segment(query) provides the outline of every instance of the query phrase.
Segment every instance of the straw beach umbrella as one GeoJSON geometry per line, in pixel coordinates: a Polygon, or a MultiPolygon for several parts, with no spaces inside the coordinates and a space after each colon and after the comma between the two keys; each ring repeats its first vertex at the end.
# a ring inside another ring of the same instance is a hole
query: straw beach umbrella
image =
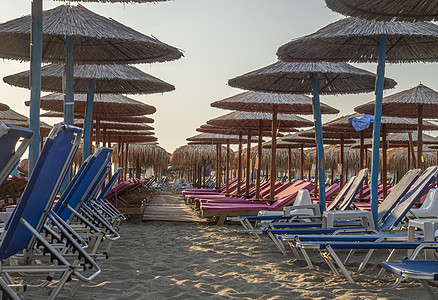
{"type": "MultiPolygon", "coordinates": [[[[226,193],[230,192],[229,191],[229,183],[230,161],[230,144],[239,144],[239,169],[241,165],[241,144],[249,139],[253,139],[250,141],[256,142],[257,140],[247,136],[243,136],[240,134],[237,136],[235,135],[225,134],[202,133],[195,136],[188,138],[187,137],[187,141],[195,143],[200,143],[207,144],[212,143],[217,145],[219,149],[223,143],[227,145],[226,166],[226,193]]],[[[237,187],[238,193],[240,190],[241,172],[239,172],[237,187]]],[[[222,174],[221,169],[221,163],[219,162],[217,170],[217,174],[222,174]]],[[[218,187],[221,185],[219,183],[218,187]]]]}
{"type": "Polygon", "coordinates": [[[392,21],[390,20],[411,22],[422,21],[433,21],[438,19],[438,6],[436,0],[325,0],[327,7],[336,12],[349,16],[375,21],[392,21]]]}
{"type": "MultiPolygon", "coordinates": [[[[100,125],[101,125],[103,129],[115,129],[128,130],[126,129],[135,130],[153,130],[155,129],[151,126],[143,123],[130,123],[124,122],[104,121],[100,121],[100,125]]],[[[83,128],[84,124],[84,120],[82,119],[80,120],[74,120],[74,125],[83,128]]]]}
{"type": "MultiPolygon", "coordinates": [[[[396,116],[412,118],[418,118],[418,123],[417,132],[419,136],[417,154],[417,165],[420,169],[422,166],[422,131],[424,130],[423,125],[423,118],[438,118],[438,92],[422,84],[420,84],[410,89],[406,90],[384,97],[382,101],[382,115],[389,116],[396,116]]],[[[374,101],[355,107],[355,111],[363,113],[368,113],[374,110],[374,101]]]]}
{"type": "MultiPolygon", "coordinates": [[[[29,118],[23,115],[18,113],[11,109],[3,111],[0,111],[0,123],[8,124],[18,126],[29,128],[30,120],[29,118]]],[[[44,137],[48,136],[52,128],[53,127],[48,124],[43,122],[40,122],[40,131],[42,136],[44,137]]]]}
{"type": "Polygon", "coordinates": [[[377,220],[378,198],[378,177],[379,155],[378,142],[380,135],[381,105],[383,96],[384,82],[385,61],[396,62],[430,62],[438,60],[438,25],[430,23],[378,22],[372,22],[350,18],[346,18],[330,24],[314,33],[292,41],[280,47],[277,52],[277,56],[283,61],[321,61],[340,62],[344,61],[359,62],[377,62],[377,72],[375,88],[376,104],[374,113],[375,119],[373,131],[373,139],[377,143],[373,148],[371,178],[371,208],[375,220],[377,220]]]}
{"type": "MultiPolygon", "coordinates": [[[[280,131],[287,132],[289,128],[311,126],[311,122],[298,116],[290,114],[283,114],[259,112],[249,112],[235,111],[211,120],[207,122],[207,124],[219,126],[239,127],[248,129],[257,128],[259,129],[259,149],[261,149],[261,133],[264,128],[271,128],[272,132],[273,140],[275,140],[275,134],[280,131]],[[272,124],[276,125],[273,128],[272,124]]],[[[247,153],[246,188],[246,193],[248,196],[249,188],[249,160],[250,142],[248,142],[247,149],[248,153],[247,153]]],[[[273,168],[271,165],[271,200],[273,200],[273,194],[276,176],[275,175],[275,163],[273,168]]],[[[259,196],[260,181],[259,168],[258,169],[256,188],[256,197],[259,196]]],[[[272,158],[272,162],[275,162],[275,153],[272,158]]],[[[259,156],[259,163],[261,158],[259,156]]]]}
{"type": "MultiPolygon", "coordinates": [[[[291,93],[308,94],[312,93],[313,97],[312,102],[315,127],[318,156],[318,164],[320,181],[324,181],[325,174],[321,115],[321,107],[319,99],[319,94],[339,94],[368,92],[373,90],[375,77],[372,73],[352,66],[344,63],[329,63],[325,62],[307,63],[298,63],[278,62],[268,66],[237,77],[229,80],[229,85],[250,90],[259,91],[283,93],[291,93]]],[[[325,211],[325,191],[324,187],[320,186],[319,198],[321,211],[325,211]]],[[[390,79],[385,79],[385,88],[391,88],[395,86],[396,82],[390,79]]]]}
{"type": "Polygon", "coordinates": [[[38,125],[39,120],[41,80],[41,62],[65,63],[65,101],[64,118],[66,124],[73,124],[73,64],[99,64],[118,63],[122,64],[146,62],[163,62],[180,58],[182,54],[179,50],[156,39],[142,34],[109,18],[106,18],[94,13],[80,5],[76,6],[62,5],[42,13],[42,1],[37,0],[32,3],[32,15],[22,17],[0,24],[0,37],[2,41],[0,48],[0,57],[9,59],[26,60],[31,59],[31,98],[32,106],[30,111],[31,123],[31,128],[34,132],[34,139],[30,149],[29,169],[33,170],[38,154],[39,133],[37,126],[33,127],[32,122],[38,125]]]}
{"type": "MultiPolygon", "coordinates": [[[[154,119],[144,116],[140,116],[120,115],[116,115],[100,114],[98,118],[102,121],[123,122],[126,123],[154,123],[154,119]]],[[[46,112],[42,114],[41,113],[41,117],[56,118],[62,118],[63,114],[59,112],[46,112]]],[[[83,120],[83,114],[79,113],[75,113],[77,114],[74,114],[74,118],[78,120],[83,120]]]]}
{"type": "MultiPolygon", "coordinates": [[[[276,139],[275,134],[277,131],[277,113],[302,114],[312,114],[312,102],[310,98],[304,95],[286,94],[265,93],[249,91],[218,101],[212,102],[210,106],[226,109],[242,111],[263,112],[272,112],[272,144],[271,174],[276,174],[275,156],[276,154],[275,148],[276,139]]],[[[338,110],[327,105],[323,104],[321,107],[322,113],[333,114],[338,113],[338,110]]],[[[273,200],[273,191],[276,177],[271,176],[271,200],[273,200]]],[[[258,170],[257,177],[260,177],[259,173],[260,167],[258,170]]]]}
{"type": "MultiPolygon", "coordinates": [[[[74,67],[74,85],[76,93],[87,93],[87,104],[85,116],[84,137],[84,144],[90,144],[91,140],[91,132],[93,108],[94,93],[127,94],[148,94],[171,91],[175,89],[173,86],[161,80],[143,72],[135,67],[127,65],[79,65],[74,67]]],[[[63,78],[65,66],[59,65],[48,65],[41,68],[41,88],[43,91],[56,92],[63,92],[63,78]]],[[[26,71],[20,73],[4,77],[4,81],[11,85],[27,88],[29,88],[30,71],[26,71]]],[[[90,155],[89,148],[85,148],[83,152],[83,158],[84,160],[90,155]]]]}

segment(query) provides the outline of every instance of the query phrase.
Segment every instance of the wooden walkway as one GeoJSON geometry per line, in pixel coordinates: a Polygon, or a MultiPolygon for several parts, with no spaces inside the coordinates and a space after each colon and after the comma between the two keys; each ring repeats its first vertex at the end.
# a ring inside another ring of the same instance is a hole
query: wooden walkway
{"type": "Polygon", "coordinates": [[[194,211],[184,203],[184,199],[182,195],[168,194],[163,194],[159,192],[155,192],[148,202],[144,207],[143,211],[142,216],[143,221],[164,221],[187,222],[205,222],[202,218],[198,217],[194,211]]]}

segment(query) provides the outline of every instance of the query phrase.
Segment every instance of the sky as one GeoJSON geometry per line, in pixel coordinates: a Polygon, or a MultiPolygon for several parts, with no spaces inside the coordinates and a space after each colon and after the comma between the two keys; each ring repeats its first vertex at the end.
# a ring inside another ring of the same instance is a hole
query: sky
{"type": "MultiPolygon", "coordinates": [[[[169,2],[136,4],[122,4],[82,3],[85,7],[103,16],[112,18],[144,34],[155,37],[182,50],[185,56],[179,60],[163,63],[145,64],[135,65],[141,70],[174,85],[176,90],[168,93],[149,95],[128,95],[134,99],[155,106],[158,112],[150,116],[155,119],[153,126],[160,145],[171,153],[178,147],[186,144],[186,138],[198,134],[195,129],[208,120],[229,112],[225,110],[210,107],[210,103],[244,91],[226,85],[229,79],[275,62],[277,58],[275,54],[278,48],[291,40],[313,32],[344,17],[327,8],[323,0],[174,0],[169,2]]],[[[438,82],[435,78],[438,73],[438,63],[418,64],[387,64],[385,75],[396,80],[398,84],[395,89],[385,91],[383,95],[388,95],[411,88],[420,82],[438,91],[438,82]]],[[[340,110],[340,114],[323,116],[323,122],[352,113],[355,106],[373,100],[373,93],[366,94],[335,96],[321,96],[321,101],[340,110]]],[[[0,80],[0,102],[6,103],[13,109],[29,117],[29,109],[23,103],[31,97],[28,90],[9,86],[0,80]]],[[[14,0],[14,6],[7,0],[0,0],[0,23],[30,14],[31,0],[14,0]]],[[[29,69],[29,63],[6,60],[0,60],[0,78],[29,69]]],[[[44,10],[56,7],[62,3],[58,1],[43,1],[44,10]]],[[[376,72],[376,64],[355,64],[355,66],[376,72]]],[[[53,124],[60,121],[59,119],[42,118],[46,123],[53,124]]]]}

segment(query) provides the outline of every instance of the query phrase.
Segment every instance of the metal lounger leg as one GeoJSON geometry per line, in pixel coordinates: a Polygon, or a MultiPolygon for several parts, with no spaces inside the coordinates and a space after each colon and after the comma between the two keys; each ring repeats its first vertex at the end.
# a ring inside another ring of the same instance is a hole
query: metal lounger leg
{"type": "Polygon", "coordinates": [[[344,261],[344,265],[346,265],[351,257],[352,257],[355,251],[355,249],[351,249],[349,252],[349,253],[345,259],[344,261]]]}
{"type": "Polygon", "coordinates": [[[274,243],[278,250],[285,256],[287,256],[286,250],[283,244],[276,238],[274,234],[273,234],[269,231],[268,230],[268,235],[274,243]]]}
{"type": "MultiPolygon", "coordinates": [[[[395,250],[397,249],[393,249],[390,253],[390,254],[386,260],[386,261],[390,261],[395,255],[397,251],[395,250]]],[[[378,274],[376,278],[379,279],[381,279],[383,275],[386,270],[383,268],[382,267],[378,274]]]]}
{"type": "Polygon", "coordinates": [[[364,259],[359,266],[358,271],[357,269],[357,273],[361,273],[371,257],[374,252],[374,249],[370,249],[366,255],[364,259]]]}
{"type": "Polygon", "coordinates": [[[437,300],[438,300],[438,296],[437,295],[427,281],[428,280],[420,279],[419,281],[425,288],[431,297],[432,299],[437,300]]]}
{"type": "Polygon", "coordinates": [[[291,249],[294,254],[294,256],[298,259],[300,258],[299,253],[296,248],[294,243],[291,241],[287,241],[291,249]]]}
{"type": "Polygon", "coordinates": [[[340,277],[340,274],[334,265],[332,261],[332,259],[327,252],[328,251],[324,251],[320,250],[320,254],[322,258],[326,261],[327,264],[335,275],[336,276],[340,277]]]}
{"type": "Polygon", "coordinates": [[[351,283],[355,284],[355,282],[344,265],[337,255],[333,249],[330,245],[327,245],[326,248],[331,255],[334,260],[338,265],[342,272],[351,283]]]}

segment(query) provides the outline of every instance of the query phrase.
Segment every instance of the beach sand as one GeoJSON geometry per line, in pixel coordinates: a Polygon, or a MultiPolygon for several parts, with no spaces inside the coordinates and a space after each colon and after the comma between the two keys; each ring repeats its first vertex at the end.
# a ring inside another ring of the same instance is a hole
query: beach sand
{"type": "MultiPolygon", "coordinates": [[[[305,261],[295,259],[292,254],[287,257],[278,252],[271,241],[266,238],[259,241],[242,231],[242,226],[235,224],[227,224],[223,226],[216,226],[208,222],[200,223],[151,221],[143,222],[139,219],[134,219],[129,223],[122,224],[120,231],[122,238],[113,245],[109,259],[100,263],[103,272],[94,282],[84,284],[73,299],[261,299],[429,299],[425,290],[417,282],[403,282],[400,287],[394,290],[382,290],[379,286],[392,284],[396,277],[387,274],[381,282],[374,279],[380,268],[380,263],[389,252],[383,252],[372,259],[372,263],[366,268],[364,274],[352,274],[360,286],[348,283],[347,279],[334,276],[316,251],[310,256],[316,265],[316,270],[307,269],[305,261]]],[[[24,295],[30,299],[44,299],[50,289],[33,289],[24,295]]],[[[356,253],[350,271],[366,253],[362,251],[356,253]]],[[[59,299],[72,299],[67,297],[69,288],[65,287],[59,299]]]]}

